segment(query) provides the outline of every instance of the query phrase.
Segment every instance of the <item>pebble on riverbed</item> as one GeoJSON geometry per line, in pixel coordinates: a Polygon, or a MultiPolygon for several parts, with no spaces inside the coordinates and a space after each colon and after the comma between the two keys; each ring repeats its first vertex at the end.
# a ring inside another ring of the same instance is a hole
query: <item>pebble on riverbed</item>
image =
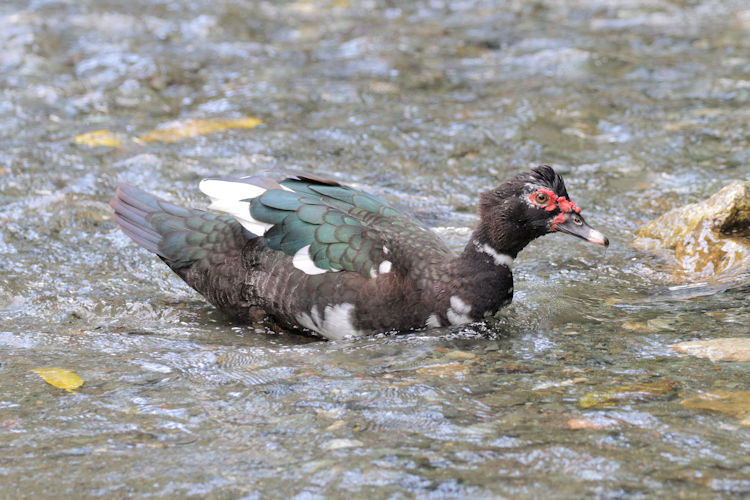
{"type": "Polygon", "coordinates": [[[662,249],[668,250],[681,270],[675,277],[682,278],[708,277],[730,269],[750,267],[750,181],[737,181],[728,185],[707,200],[674,209],[641,227],[633,244],[636,248],[651,251],[662,249]]]}

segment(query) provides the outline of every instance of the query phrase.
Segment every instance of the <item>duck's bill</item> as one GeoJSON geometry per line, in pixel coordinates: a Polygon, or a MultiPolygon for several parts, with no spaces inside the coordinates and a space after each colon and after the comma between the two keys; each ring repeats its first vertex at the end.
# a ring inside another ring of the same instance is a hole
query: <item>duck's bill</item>
{"type": "Polygon", "coordinates": [[[609,245],[609,239],[600,232],[594,229],[588,225],[580,214],[574,213],[566,213],[564,222],[558,222],[552,225],[551,230],[566,233],[585,240],[589,242],[602,245],[606,247],[609,245]]]}

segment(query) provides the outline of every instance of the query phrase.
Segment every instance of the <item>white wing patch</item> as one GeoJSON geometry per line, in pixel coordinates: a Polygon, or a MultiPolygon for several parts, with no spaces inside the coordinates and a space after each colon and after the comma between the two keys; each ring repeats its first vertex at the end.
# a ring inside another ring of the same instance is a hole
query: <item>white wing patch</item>
{"type": "Polygon", "coordinates": [[[310,314],[301,314],[296,316],[297,322],[303,326],[329,339],[338,340],[350,337],[356,337],[363,336],[365,333],[355,328],[353,320],[354,304],[347,303],[326,306],[322,315],[321,315],[317,306],[312,307],[310,314]]]}
{"type": "Polygon", "coordinates": [[[257,197],[264,193],[267,189],[248,183],[228,180],[216,179],[203,179],[199,185],[199,189],[213,200],[222,199],[239,200],[257,197]]]}
{"type": "Polygon", "coordinates": [[[310,255],[310,245],[307,245],[296,252],[292,260],[293,266],[309,275],[321,274],[328,272],[338,272],[338,270],[332,270],[324,269],[317,266],[310,255]]]}
{"type": "Polygon", "coordinates": [[[261,236],[273,225],[255,220],[250,214],[250,205],[249,200],[263,194],[268,189],[248,183],[217,179],[203,179],[199,185],[199,189],[211,199],[210,209],[226,213],[233,216],[243,227],[254,234],[261,236]]]}
{"type": "Polygon", "coordinates": [[[468,315],[471,310],[471,305],[467,304],[459,297],[454,295],[450,299],[450,308],[447,310],[446,315],[451,325],[458,325],[471,322],[471,317],[468,315]]]}
{"type": "Polygon", "coordinates": [[[389,273],[392,269],[392,262],[387,260],[383,260],[377,268],[373,266],[369,272],[370,278],[374,278],[381,274],[389,273]]]}

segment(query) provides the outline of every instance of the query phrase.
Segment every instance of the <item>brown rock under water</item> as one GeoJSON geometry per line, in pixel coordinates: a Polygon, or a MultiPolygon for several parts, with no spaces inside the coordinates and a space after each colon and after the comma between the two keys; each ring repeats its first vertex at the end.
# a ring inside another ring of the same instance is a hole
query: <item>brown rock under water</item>
{"type": "Polygon", "coordinates": [[[623,403],[630,403],[635,402],[648,401],[662,397],[669,398],[675,394],[679,386],[677,382],[673,381],[657,381],[651,382],[639,383],[611,388],[606,390],[589,393],[579,398],[578,403],[580,407],[586,409],[591,408],[613,406],[623,403]]]}
{"type": "Polygon", "coordinates": [[[741,391],[733,392],[715,389],[697,396],[682,400],[680,404],[686,408],[696,410],[703,410],[732,416],[736,418],[750,417],[750,391],[741,391]]]}
{"type": "Polygon", "coordinates": [[[650,251],[665,249],[670,251],[685,277],[708,277],[730,269],[737,269],[750,266],[750,181],[737,181],[728,185],[707,200],[674,209],[641,227],[632,245],[637,248],[650,251]]]}

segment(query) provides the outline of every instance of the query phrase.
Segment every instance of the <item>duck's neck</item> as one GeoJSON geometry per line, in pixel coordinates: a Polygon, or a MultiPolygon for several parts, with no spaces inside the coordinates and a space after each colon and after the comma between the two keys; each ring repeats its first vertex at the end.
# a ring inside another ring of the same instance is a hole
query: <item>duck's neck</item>
{"type": "Polygon", "coordinates": [[[509,266],[520,251],[527,243],[516,241],[515,238],[498,238],[493,238],[494,234],[485,225],[480,224],[473,232],[460,258],[465,259],[473,260],[477,258],[477,254],[484,254],[491,257],[495,264],[500,264],[505,263],[509,266]]]}
{"type": "Polygon", "coordinates": [[[497,311],[511,301],[513,292],[513,280],[511,266],[517,252],[502,251],[492,244],[480,227],[473,234],[463,253],[448,262],[444,280],[438,285],[440,302],[446,309],[444,320],[454,325],[462,322],[478,320],[497,311]]]}
{"type": "Polygon", "coordinates": [[[511,248],[509,249],[499,247],[491,241],[486,231],[480,226],[473,233],[463,252],[452,261],[453,278],[462,283],[463,287],[470,286],[474,288],[481,287],[487,282],[487,293],[496,290],[507,282],[507,286],[512,286],[512,277],[511,266],[518,252],[511,248]]]}
{"type": "Polygon", "coordinates": [[[482,217],[479,224],[473,233],[467,246],[466,251],[476,246],[490,250],[489,251],[515,259],[520,251],[541,234],[524,227],[516,221],[512,214],[505,216],[505,213],[502,218],[498,217],[494,224],[487,224],[485,221],[488,217],[482,217]]]}

